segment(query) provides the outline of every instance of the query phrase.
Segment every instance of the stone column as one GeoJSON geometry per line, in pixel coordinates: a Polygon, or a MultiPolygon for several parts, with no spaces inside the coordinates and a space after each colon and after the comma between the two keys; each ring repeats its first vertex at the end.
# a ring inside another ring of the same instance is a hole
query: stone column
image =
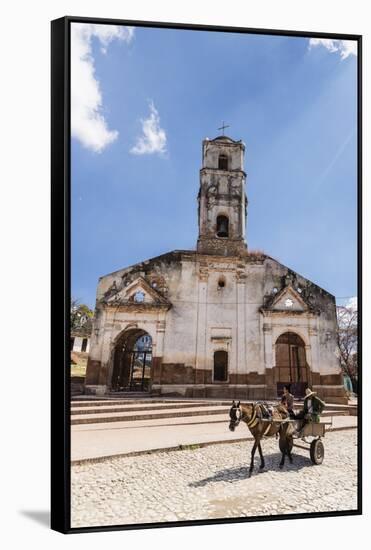
{"type": "Polygon", "coordinates": [[[94,319],[92,335],[90,341],[88,361],[85,382],[86,393],[105,393],[106,385],[101,386],[101,375],[103,351],[104,332],[104,328],[107,318],[107,311],[103,308],[100,313],[99,317],[94,319]]]}
{"type": "Polygon", "coordinates": [[[319,344],[319,340],[318,331],[317,327],[310,327],[308,333],[309,331],[310,353],[310,360],[307,356],[308,365],[309,363],[311,370],[311,381],[312,385],[319,384],[320,376],[320,367],[319,344]]]}
{"type": "Polygon", "coordinates": [[[264,348],[264,359],[266,382],[266,398],[272,398],[276,397],[276,386],[274,378],[274,372],[273,368],[275,365],[274,351],[275,353],[274,347],[271,323],[264,318],[263,328],[264,348]]]}
{"type": "Polygon", "coordinates": [[[206,355],[207,341],[206,343],[207,333],[207,296],[208,274],[207,266],[200,265],[199,272],[197,316],[196,339],[196,348],[195,369],[196,367],[195,380],[196,385],[205,383],[206,355]]]}
{"type": "Polygon", "coordinates": [[[264,322],[263,326],[264,344],[264,363],[266,369],[272,369],[274,366],[274,359],[273,354],[274,354],[272,334],[272,328],[270,323],[264,322]]]}
{"type": "Polygon", "coordinates": [[[207,220],[203,217],[203,212],[207,211],[206,206],[206,200],[204,195],[202,194],[200,198],[200,202],[199,209],[200,207],[199,222],[199,234],[202,235],[205,233],[207,220]]]}
{"type": "Polygon", "coordinates": [[[306,362],[309,367],[308,385],[310,386],[313,385],[313,378],[312,373],[313,375],[312,366],[313,362],[312,361],[312,353],[311,346],[309,345],[305,345],[306,362]]]}
{"type": "Polygon", "coordinates": [[[161,371],[162,361],[164,349],[164,340],[166,325],[165,320],[158,320],[156,328],[156,342],[154,347],[153,345],[152,367],[152,371],[151,376],[152,380],[152,384],[161,384],[161,371]]]}
{"type": "Polygon", "coordinates": [[[245,329],[245,283],[246,277],[245,273],[238,273],[236,286],[237,288],[237,328],[236,332],[237,338],[237,347],[236,383],[241,383],[241,381],[246,379],[246,352],[245,329]]]}
{"type": "Polygon", "coordinates": [[[101,392],[105,393],[107,388],[110,384],[110,380],[108,380],[111,348],[111,340],[112,334],[110,330],[104,332],[104,339],[102,347],[101,364],[101,369],[99,379],[99,385],[102,386],[101,392]]]}
{"type": "Polygon", "coordinates": [[[243,200],[241,204],[240,211],[241,209],[240,217],[241,215],[241,236],[246,239],[246,227],[245,208],[245,200],[243,191],[242,189],[243,200]]]}

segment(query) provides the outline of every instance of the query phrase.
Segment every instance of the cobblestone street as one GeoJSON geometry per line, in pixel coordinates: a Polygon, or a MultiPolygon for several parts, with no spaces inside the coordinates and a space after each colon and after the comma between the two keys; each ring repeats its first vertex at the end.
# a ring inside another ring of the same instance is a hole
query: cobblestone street
{"type": "Polygon", "coordinates": [[[102,462],[72,466],[72,527],[91,526],[221,518],[343,510],[355,510],[357,503],[357,444],[356,429],[325,434],[325,458],[322,465],[316,466],[310,461],[309,452],[294,447],[294,462],[291,466],[287,460],[282,471],[278,467],[280,456],[277,442],[274,438],[263,441],[266,468],[260,473],[258,453],[255,458],[256,468],[251,478],[247,476],[252,442],[228,443],[190,450],[164,452],[138,456],[115,458],[102,462]]]}

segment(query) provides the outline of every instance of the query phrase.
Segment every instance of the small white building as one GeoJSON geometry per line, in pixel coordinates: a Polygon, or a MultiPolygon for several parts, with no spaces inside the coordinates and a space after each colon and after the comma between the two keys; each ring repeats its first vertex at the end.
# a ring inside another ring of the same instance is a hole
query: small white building
{"type": "Polygon", "coordinates": [[[89,353],[90,349],[90,336],[84,336],[78,335],[73,333],[71,336],[70,343],[70,351],[73,352],[85,353],[89,353]]]}
{"type": "Polygon", "coordinates": [[[100,278],[97,291],[96,311],[86,377],[86,392],[102,394],[112,391],[132,389],[188,397],[213,397],[247,399],[274,399],[287,383],[295,395],[302,396],[309,385],[324,398],[333,402],[346,403],[343,379],[337,353],[335,297],[264,253],[249,253],[246,241],[247,200],[245,191],[244,144],[225,136],[203,141],[198,208],[199,233],[196,251],[174,251],[120,270],[100,278]]]}

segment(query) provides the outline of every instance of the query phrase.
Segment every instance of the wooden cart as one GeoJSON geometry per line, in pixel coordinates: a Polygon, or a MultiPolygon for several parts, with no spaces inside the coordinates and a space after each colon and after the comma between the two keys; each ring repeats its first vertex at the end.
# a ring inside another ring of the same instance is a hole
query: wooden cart
{"type": "MultiPolygon", "coordinates": [[[[314,464],[318,465],[322,463],[324,459],[324,444],[322,440],[325,436],[326,426],[332,425],[332,422],[310,422],[305,424],[301,429],[297,426],[300,421],[294,420],[286,420],[291,423],[299,430],[297,435],[293,436],[290,451],[295,447],[303,449],[309,452],[311,460],[314,464]],[[296,443],[297,439],[301,441],[301,444],[296,443]]],[[[282,453],[284,451],[281,448],[281,441],[280,444],[280,449],[282,453]]]]}

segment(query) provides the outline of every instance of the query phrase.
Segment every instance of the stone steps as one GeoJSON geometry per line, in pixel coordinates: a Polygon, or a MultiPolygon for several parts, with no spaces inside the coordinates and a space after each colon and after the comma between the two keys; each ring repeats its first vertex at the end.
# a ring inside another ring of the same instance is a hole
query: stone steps
{"type": "MultiPolygon", "coordinates": [[[[158,419],[166,419],[194,417],[207,416],[210,422],[214,421],[212,417],[219,415],[219,422],[221,414],[227,421],[229,417],[230,401],[225,401],[161,400],[153,400],[149,402],[146,400],[104,400],[84,402],[80,401],[74,401],[71,406],[71,425],[86,424],[95,424],[119,422],[127,422],[146,421],[158,419]]],[[[323,418],[334,416],[349,416],[349,409],[342,407],[331,407],[331,408],[325,411],[322,415],[323,418]]]]}
{"type": "Polygon", "coordinates": [[[109,413],[82,414],[71,417],[71,425],[93,423],[102,423],[117,422],[125,420],[132,421],[167,418],[208,415],[214,415],[223,413],[228,414],[229,409],[223,406],[218,407],[195,407],[184,410],[180,409],[169,409],[163,412],[159,412],[153,409],[138,414],[131,412],[109,413]]]}
{"type": "Polygon", "coordinates": [[[229,420],[229,416],[224,413],[219,414],[190,416],[181,416],[169,418],[165,418],[145,419],[133,421],[129,418],[125,418],[122,420],[116,422],[75,424],[73,427],[74,432],[79,431],[84,432],[89,431],[103,433],[106,429],[113,430],[124,428],[130,433],[133,430],[148,428],[162,428],[178,426],[180,429],[183,426],[196,426],[206,424],[211,425],[223,423],[228,429],[229,420]]]}
{"type": "Polygon", "coordinates": [[[70,389],[71,397],[74,396],[80,396],[83,394],[84,390],[84,385],[80,383],[71,382],[70,389]]]}
{"type": "Polygon", "coordinates": [[[71,415],[102,414],[109,413],[132,412],[155,411],[171,409],[184,409],[193,408],[196,406],[199,408],[206,407],[210,407],[210,404],[206,403],[149,403],[132,405],[131,403],[115,404],[108,403],[105,407],[103,403],[98,406],[91,404],[87,407],[85,403],[83,407],[73,406],[71,409],[71,415]]]}
{"type": "Polygon", "coordinates": [[[156,394],[148,392],[142,391],[123,391],[119,392],[110,392],[106,394],[110,398],[117,398],[136,399],[141,398],[146,399],[150,399],[156,394]]]}
{"type": "MultiPolygon", "coordinates": [[[[122,405],[133,406],[142,405],[147,407],[154,405],[174,403],[174,404],[199,404],[204,403],[210,406],[210,402],[206,403],[202,401],[189,400],[169,399],[153,399],[149,402],[147,398],[146,400],[140,399],[131,400],[125,399],[117,399],[113,400],[109,399],[101,400],[96,399],[82,400],[78,398],[71,400],[71,409],[83,407],[97,407],[118,406],[122,405]]],[[[225,405],[228,403],[224,403],[219,401],[212,404],[216,405],[225,405]]]]}
{"type": "MultiPolygon", "coordinates": [[[[99,414],[121,412],[143,412],[164,410],[171,409],[184,409],[197,407],[200,408],[206,407],[225,406],[228,411],[231,403],[227,402],[175,401],[154,400],[150,402],[129,402],[125,400],[120,400],[116,401],[90,402],[78,402],[76,401],[71,404],[71,415],[99,414]]],[[[325,410],[322,416],[328,416],[333,414],[344,415],[349,415],[349,410],[344,408],[339,408],[331,406],[331,409],[325,410]]]]}
{"type": "MultiPolygon", "coordinates": [[[[137,406],[142,404],[145,406],[174,404],[174,406],[179,405],[185,405],[210,406],[222,406],[231,407],[231,400],[215,399],[171,398],[167,397],[161,398],[139,398],[133,399],[121,398],[116,398],[84,396],[77,396],[72,398],[71,405],[72,409],[84,407],[102,407],[128,405],[133,406],[137,406]]],[[[347,413],[345,414],[357,415],[357,404],[346,405],[327,403],[324,411],[342,411],[347,413]]],[[[294,409],[299,410],[303,405],[303,401],[297,400],[294,403],[294,409]]],[[[277,405],[278,400],[266,402],[271,405],[277,405]]]]}

